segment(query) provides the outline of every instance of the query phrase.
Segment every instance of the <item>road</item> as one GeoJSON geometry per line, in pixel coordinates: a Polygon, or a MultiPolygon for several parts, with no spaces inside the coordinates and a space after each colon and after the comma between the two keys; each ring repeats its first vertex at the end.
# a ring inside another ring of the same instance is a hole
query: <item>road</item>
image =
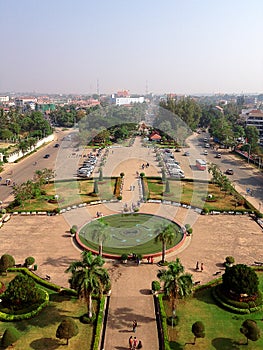
{"type": "Polygon", "coordinates": [[[225,149],[220,149],[217,151],[213,149],[208,149],[203,147],[204,145],[203,139],[209,135],[203,133],[201,134],[197,134],[193,137],[189,143],[190,149],[193,148],[199,153],[201,158],[205,159],[209,162],[216,164],[223,173],[229,168],[234,170],[234,175],[227,175],[234,186],[243,195],[250,201],[252,202],[252,197],[257,203],[256,209],[262,210],[263,208],[261,203],[263,203],[263,173],[252,164],[248,164],[245,160],[241,159],[232,153],[225,149]],[[221,158],[216,158],[216,154],[220,152],[221,154],[221,158]],[[203,155],[204,150],[208,150],[208,155],[203,155]]]}
{"type": "MultiPolygon", "coordinates": [[[[0,201],[2,201],[3,206],[7,205],[12,199],[12,185],[15,181],[15,184],[20,184],[34,178],[35,170],[41,170],[45,168],[54,169],[55,167],[57,156],[61,146],[62,140],[71,131],[60,131],[55,133],[55,137],[53,141],[46,145],[42,147],[34,153],[26,157],[22,160],[17,163],[7,164],[5,166],[5,170],[1,174],[2,179],[0,185],[0,201]],[[9,186],[6,185],[6,179],[11,179],[11,185],[9,186]],[[44,158],[45,154],[50,154],[49,158],[44,158]],[[59,148],[54,147],[56,143],[60,144],[59,148]]],[[[68,146],[70,147],[70,143],[68,146]]]]}

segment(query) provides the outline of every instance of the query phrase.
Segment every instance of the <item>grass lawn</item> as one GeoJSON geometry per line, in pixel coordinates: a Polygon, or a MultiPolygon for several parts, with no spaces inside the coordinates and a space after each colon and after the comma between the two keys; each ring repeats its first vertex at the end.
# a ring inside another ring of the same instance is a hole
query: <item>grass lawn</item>
{"type": "Polygon", "coordinates": [[[165,200],[179,202],[192,205],[197,207],[210,209],[211,210],[245,210],[246,208],[242,205],[235,207],[236,203],[235,199],[233,195],[225,194],[225,192],[221,191],[219,187],[214,184],[209,183],[205,182],[196,182],[198,181],[188,182],[190,181],[169,180],[170,190],[169,194],[162,193],[165,191],[165,184],[161,183],[161,179],[147,178],[148,187],[149,193],[149,198],[152,199],[165,200]],[[216,201],[214,202],[206,202],[205,199],[209,193],[215,195],[216,201]]]}
{"type": "Polygon", "coordinates": [[[61,181],[57,181],[53,183],[46,184],[42,187],[46,194],[38,198],[33,199],[24,201],[22,205],[18,207],[14,207],[13,211],[19,210],[20,211],[51,211],[58,207],[62,208],[82,203],[105,199],[105,200],[109,200],[114,198],[114,191],[115,185],[117,178],[105,178],[103,181],[98,183],[99,193],[96,195],[92,194],[94,186],[94,180],[92,179],[85,180],[61,181]],[[55,194],[59,195],[59,203],[49,203],[49,199],[53,198],[55,194]]]}
{"type": "MultiPolygon", "coordinates": [[[[120,214],[108,216],[103,218],[103,222],[107,224],[105,228],[105,233],[107,237],[103,245],[103,251],[106,253],[116,254],[131,253],[150,254],[160,252],[162,247],[161,243],[155,243],[154,239],[157,234],[155,231],[163,224],[167,225],[173,223],[169,220],[158,216],[137,213],[135,214],[120,214]]],[[[94,232],[98,221],[94,220],[83,227],[80,231],[80,238],[82,242],[91,248],[98,250],[98,244],[94,236],[94,232]]],[[[168,249],[180,242],[183,236],[180,231],[176,236],[172,244],[167,247],[168,249]]],[[[174,223],[176,229],[178,229],[178,225],[174,223]]]]}
{"type": "MultiPolygon", "coordinates": [[[[224,310],[215,304],[211,294],[211,289],[198,291],[195,296],[185,300],[180,300],[177,304],[177,315],[179,318],[179,324],[175,327],[168,326],[168,331],[171,349],[175,350],[184,349],[207,350],[213,349],[220,350],[240,349],[259,350],[263,349],[263,339],[262,334],[260,339],[255,342],[249,341],[249,345],[244,347],[246,340],[245,336],[241,334],[239,329],[244,320],[249,319],[255,320],[262,332],[263,330],[263,311],[246,315],[239,315],[224,310]],[[198,321],[203,321],[205,328],[205,338],[198,338],[195,345],[187,344],[186,343],[193,343],[194,337],[191,331],[192,324],[198,321]]],[[[164,304],[169,317],[172,313],[169,303],[166,300],[164,304]]],[[[260,281],[260,289],[263,290],[263,273],[258,273],[260,281]]]]}
{"type": "MultiPolygon", "coordinates": [[[[20,332],[21,336],[15,344],[15,348],[21,350],[35,349],[40,350],[64,349],[66,341],[57,339],[56,336],[56,331],[58,326],[64,317],[72,317],[78,326],[79,332],[77,336],[70,339],[68,348],[72,350],[87,349],[91,349],[93,333],[93,326],[81,323],[78,318],[87,311],[86,304],[76,298],[67,296],[60,296],[56,293],[49,290],[50,294],[50,300],[49,305],[42,310],[38,315],[31,319],[15,322],[0,322],[0,334],[4,333],[5,329],[12,325],[20,332]]],[[[13,278],[15,277],[15,273],[8,273],[8,277],[0,277],[0,281],[2,281],[6,284],[13,278]]],[[[94,310],[97,310],[97,302],[94,302],[94,310]]]]}

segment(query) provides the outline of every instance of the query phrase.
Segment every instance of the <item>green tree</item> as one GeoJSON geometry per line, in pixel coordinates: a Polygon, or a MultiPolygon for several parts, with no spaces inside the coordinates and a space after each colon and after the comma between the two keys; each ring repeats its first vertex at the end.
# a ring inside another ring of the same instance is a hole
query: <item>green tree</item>
{"type": "Polygon", "coordinates": [[[175,304],[178,297],[184,298],[192,293],[193,285],[192,275],[188,273],[184,273],[184,268],[181,263],[179,258],[176,258],[176,261],[170,262],[168,265],[168,269],[163,269],[158,271],[157,276],[160,280],[160,281],[164,282],[164,289],[165,295],[169,296],[172,302],[172,306],[173,312],[175,309],[175,304]]]}
{"type": "Polygon", "coordinates": [[[166,182],[165,189],[165,193],[170,193],[170,185],[168,179],[166,182]]]}
{"type": "Polygon", "coordinates": [[[99,171],[99,181],[103,181],[103,173],[101,168],[99,171]]]}
{"type": "Polygon", "coordinates": [[[260,330],[256,322],[256,321],[248,319],[242,323],[242,327],[240,328],[240,332],[245,335],[246,339],[247,337],[247,341],[246,345],[248,345],[248,340],[255,341],[257,341],[260,337],[260,330]]]}
{"type": "Polygon", "coordinates": [[[12,256],[8,254],[5,254],[1,256],[0,261],[0,273],[6,273],[8,268],[13,267],[15,264],[15,260],[12,256]]]}
{"type": "Polygon", "coordinates": [[[98,293],[102,294],[109,286],[110,280],[107,270],[103,268],[104,260],[99,256],[94,257],[91,252],[84,251],[82,254],[82,260],[78,261],[72,262],[66,272],[70,272],[72,274],[69,280],[70,286],[77,291],[79,297],[84,297],[87,303],[88,315],[91,319],[92,315],[92,295],[98,293]]]}
{"type": "Polygon", "coordinates": [[[162,260],[163,264],[165,262],[166,248],[167,244],[172,244],[175,238],[178,233],[178,229],[172,224],[166,225],[167,224],[163,224],[156,229],[155,232],[156,237],[155,238],[155,242],[161,242],[162,244],[162,260]]]}
{"type": "Polygon", "coordinates": [[[258,290],[259,282],[258,277],[255,271],[250,267],[244,264],[238,264],[231,267],[226,268],[225,272],[222,277],[223,287],[227,292],[231,291],[238,295],[245,294],[251,296],[257,294],[258,290]]]}
{"type": "Polygon", "coordinates": [[[95,180],[94,183],[93,193],[96,194],[100,193],[99,192],[98,184],[98,180],[95,180]]]}
{"type": "Polygon", "coordinates": [[[78,334],[78,327],[74,320],[71,318],[67,318],[63,320],[59,325],[56,332],[56,337],[60,339],[66,339],[66,345],[70,344],[69,343],[69,339],[70,339],[78,334]]]}
{"type": "Polygon", "coordinates": [[[99,255],[102,256],[103,252],[103,243],[108,239],[107,228],[108,225],[103,218],[101,218],[97,220],[94,226],[92,234],[92,240],[98,242],[99,244],[99,255]]]}
{"type": "Polygon", "coordinates": [[[247,141],[248,144],[250,144],[251,150],[251,152],[256,152],[258,148],[259,133],[258,129],[254,126],[247,126],[245,130],[247,141]]]}
{"type": "Polygon", "coordinates": [[[43,294],[40,289],[36,285],[36,284],[32,278],[26,275],[18,274],[8,285],[8,286],[2,297],[3,303],[9,307],[16,309],[20,309],[27,306],[31,304],[37,303],[43,299],[43,294]]]}
{"type": "Polygon", "coordinates": [[[3,349],[10,347],[8,346],[13,346],[14,343],[19,339],[20,335],[19,331],[15,328],[15,327],[11,326],[5,330],[1,340],[1,347],[5,348],[3,349]]]}
{"type": "Polygon", "coordinates": [[[205,328],[204,324],[200,321],[195,322],[192,326],[192,332],[194,335],[194,342],[193,344],[195,345],[197,337],[198,338],[204,338],[205,336],[205,328]]]}

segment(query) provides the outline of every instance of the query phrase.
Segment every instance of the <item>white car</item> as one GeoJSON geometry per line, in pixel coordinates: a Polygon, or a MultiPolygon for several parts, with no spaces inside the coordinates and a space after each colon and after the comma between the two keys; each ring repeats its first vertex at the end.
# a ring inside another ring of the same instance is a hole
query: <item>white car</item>
{"type": "Polygon", "coordinates": [[[203,155],[208,155],[208,154],[207,150],[204,150],[203,155]]]}

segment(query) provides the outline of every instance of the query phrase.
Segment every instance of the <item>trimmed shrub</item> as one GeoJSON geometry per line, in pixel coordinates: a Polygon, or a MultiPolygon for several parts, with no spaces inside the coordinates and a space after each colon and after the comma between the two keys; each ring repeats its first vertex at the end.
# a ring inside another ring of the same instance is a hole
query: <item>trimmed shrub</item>
{"type": "Polygon", "coordinates": [[[160,283],[159,281],[155,280],[153,281],[152,282],[152,286],[151,284],[152,288],[152,290],[155,291],[153,292],[160,291],[161,288],[160,283]]]}
{"type": "Polygon", "coordinates": [[[16,328],[11,326],[10,327],[6,329],[3,335],[1,342],[1,346],[4,348],[6,348],[12,345],[19,339],[20,335],[20,334],[16,328]]]}
{"type": "Polygon", "coordinates": [[[33,265],[35,262],[35,258],[31,256],[29,258],[28,256],[25,260],[25,266],[27,267],[33,265]]]}
{"type": "Polygon", "coordinates": [[[8,268],[13,267],[15,264],[15,260],[12,255],[7,254],[5,254],[1,256],[0,261],[0,273],[2,272],[6,272],[8,268]]]}
{"type": "Polygon", "coordinates": [[[70,231],[71,235],[75,235],[78,229],[77,225],[73,225],[70,229],[70,231]]]}

